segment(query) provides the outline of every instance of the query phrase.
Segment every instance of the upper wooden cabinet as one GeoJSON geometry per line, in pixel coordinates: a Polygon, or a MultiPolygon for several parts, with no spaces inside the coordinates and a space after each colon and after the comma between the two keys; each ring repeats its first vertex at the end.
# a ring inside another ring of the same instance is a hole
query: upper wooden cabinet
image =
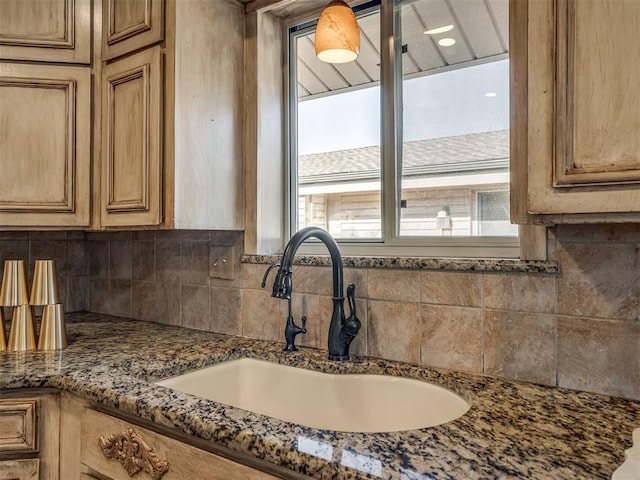
{"type": "Polygon", "coordinates": [[[156,46],[105,66],[103,70],[102,93],[103,102],[102,109],[102,162],[101,177],[102,205],[100,222],[102,226],[137,226],[160,225],[162,218],[161,189],[162,175],[162,157],[161,153],[162,137],[162,78],[161,49],[156,46]]]}
{"type": "Polygon", "coordinates": [[[90,64],[91,58],[91,0],[0,0],[0,59],[90,64]]]}
{"type": "Polygon", "coordinates": [[[186,229],[226,229],[239,230],[243,228],[242,191],[243,80],[244,16],[242,5],[233,0],[191,0],[187,2],[167,0],[164,7],[167,36],[162,44],[146,48],[131,55],[104,61],[100,90],[102,97],[102,149],[100,223],[96,228],[147,226],[186,229]]]}
{"type": "Polygon", "coordinates": [[[109,60],[146,47],[162,41],[164,37],[164,0],[103,0],[103,42],[103,60],[109,60]]]}
{"type": "MultiPolygon", "coordinates": [[[[540,215],[537,220],[546,223],[612,221],[637,221],[640,210],[640,77],[640,37],[637,32],[640,21],[640,3],[636,0],[589,0],[529,0],[528,5],[527,64],[518,64],[528,69],[526,76],[526,95],[521,114],[526,115],[525,128],[520,125],[519,135],[526,135],[526,157],[516,162],[516,168],[526,168],[527,185],[526,214],[540,215]]],[[[514,90],[516,100],[525,81],[514,90]]],[[[517,53],[512,50],[512,63],[517,53]]],[[[515,184],[514,188],[526,187],[515,184]]]]}
{"type": "Polygon", "coordinates": [[[10,226],[58,227],[62,226],[89,227],[90,205],[91,91],[90,69],[79,67],[0,63],[0,156],[2,168],[0,172],[0,225],[10,226]]]}

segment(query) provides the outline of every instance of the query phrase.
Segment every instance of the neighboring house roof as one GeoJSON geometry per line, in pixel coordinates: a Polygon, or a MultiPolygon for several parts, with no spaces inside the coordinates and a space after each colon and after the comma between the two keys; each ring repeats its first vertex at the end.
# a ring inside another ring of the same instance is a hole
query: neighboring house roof
{"type": "MultiPolygon", "coordinates": [[[[458,136],[443,137],[403,143],[403,176],[421,176],[454,173],[494,170],[503,170],[509,166],[509,130],[503,130],[458,136]]],[[[298,167],[299,184],[303,184],[361,180],[379,178],[380,174],[380,146],[370,146],[358,148],[299,156],[298,167]]]]}

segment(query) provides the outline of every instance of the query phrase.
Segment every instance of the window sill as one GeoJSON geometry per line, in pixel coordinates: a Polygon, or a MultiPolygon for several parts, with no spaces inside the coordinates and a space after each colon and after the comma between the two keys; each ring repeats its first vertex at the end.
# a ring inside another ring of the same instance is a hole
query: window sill
{"type": "MultiPolygon", "coordinates": [[[[457,258],[400,257],[385,257],[343,256],[344,267],[359,268],[386,268],[395,269],[418,270],[458,271],[467,272],[506,272],[550,274],[559,274],[559,266],[557,261],[524,260],[514,259],[491,259],[457,258]]],[[[296,256],[294,264],[309,266],[327,266],[332,264],[329,256],[304,256],[296,256]]],[[[241,256],[241,262],[248,264],[270,264],[280,261],[281,255],[245,255],[241,256]]]]}

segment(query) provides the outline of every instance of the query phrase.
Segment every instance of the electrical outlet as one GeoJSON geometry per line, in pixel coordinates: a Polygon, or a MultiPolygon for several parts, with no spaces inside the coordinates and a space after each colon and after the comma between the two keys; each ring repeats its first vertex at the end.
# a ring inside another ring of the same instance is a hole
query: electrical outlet
{"type": "Polygon", "coordinates": [[[234,261],[235,257],[234,246],[214,246],[210,247],[209,256],[209,276],[212,278],[217,278],[229,280],[233,280],[235,277],[234,261]]]}

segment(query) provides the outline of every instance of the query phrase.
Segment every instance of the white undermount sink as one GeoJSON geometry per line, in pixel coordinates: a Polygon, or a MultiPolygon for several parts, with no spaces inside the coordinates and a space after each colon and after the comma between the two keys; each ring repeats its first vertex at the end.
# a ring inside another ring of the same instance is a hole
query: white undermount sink
{"type": "Polygon", "coordinates": [[[466,401],[451,391],[431,383],[399,377],[379,375],[328,374],[247,358],[242,358],[160,381],[155,384],[218,402],[313,428],[352,432],[391,432],[431,427],[451,421],[463,415],[471,407],[466,401]]]}

